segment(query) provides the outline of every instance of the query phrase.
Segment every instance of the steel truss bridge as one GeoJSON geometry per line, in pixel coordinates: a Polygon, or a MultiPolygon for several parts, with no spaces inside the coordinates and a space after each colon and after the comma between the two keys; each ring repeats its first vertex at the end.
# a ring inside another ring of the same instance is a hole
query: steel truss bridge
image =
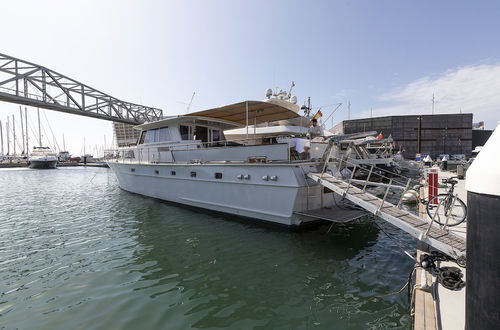
{"type": "Polygon", "coordinates": [[[35,64],[0,53],[0,101],[3,101],[48,109],[134,125],[150,121],[155,121],[162,118],[162,110],[122,101],[45,67],[35,64]]]}

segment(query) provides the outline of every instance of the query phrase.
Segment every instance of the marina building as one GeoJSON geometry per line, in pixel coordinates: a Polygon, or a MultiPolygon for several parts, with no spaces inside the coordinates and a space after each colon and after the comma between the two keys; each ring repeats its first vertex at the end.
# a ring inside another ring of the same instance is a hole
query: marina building
{"type": "Polygon", "coordinates": [[[404,157],[409,158],[415,158],[417,153],[428,154],[434,158],[441,154],[463,154],[470,157],[472,150],[472,143],[473,133],[472,124],[473,116],[470,112],[463,114],[410,115],[377,117],[342,121],[332,128],[331,132],[335,134],[346,134],[373,131],[381,132],[385,137],[392,136],[394,143],[394,148],[402,151],[404,157]]]}

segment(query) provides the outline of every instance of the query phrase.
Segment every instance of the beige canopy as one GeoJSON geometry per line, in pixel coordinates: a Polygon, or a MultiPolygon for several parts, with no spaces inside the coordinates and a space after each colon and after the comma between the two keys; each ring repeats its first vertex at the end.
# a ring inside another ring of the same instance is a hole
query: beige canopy
{"type": "Polygon", "coordinates": [[[220,107],[187,114],[186,116],[191,116],[204,117],[224,120],[237,123],[243,125],[250,125],[289,119],[292,118],[298,117],[299,106],[286,101],[270,99],[272,100],[260,101],[246,101],[220,107]],[[248,106],[248,113],[247,110],[247,104],[248,106]]]}

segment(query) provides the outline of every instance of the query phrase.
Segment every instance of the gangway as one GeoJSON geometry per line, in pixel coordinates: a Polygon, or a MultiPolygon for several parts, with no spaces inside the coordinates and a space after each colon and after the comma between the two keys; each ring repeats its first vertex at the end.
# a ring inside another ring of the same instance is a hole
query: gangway
{"type": "Polygon", "coordinates": [[[381,218],[434,248],[454,258],[465,257],[466,243],[464,238],[454,234],[435,225],[431,225],[426,221],[419,217],[411,213],[401,210],[398,205],[385,201],[389,188],[388,186],[383,200],[365,191],[366,184],[363,189],[354,186],[350,180],[340,179],[328,173],[321,173],[309,172],[308,177],[371,213],[381,218]]]}
{"type": "Polygon", "coordinates": [[[454,258],[466,258],[466,239],[448,231],[445,227],[441,227],[434,223],[433,219],[429,222],[409,212],[400,209],[404,192],[410,187],[411,179],[399,176],[406,180],[406,186],[394,184],[392,179],[376,172],[373,165],[369,169],[348,160],[348,155],[340,158],[332,157],[332,153],[335,137],[332,137],[326,150],[316,170],[310,172],[306,175],[311,179],[371,213],[379,217],[432,247],[454,258]],[[397,206],[386,201],[390,188],[397,188],[403,191],[397,206]],[[381,185],[387,187],[382,199],[366,191],[368,185],[381,185]],[[368,173],[366,180],[362,181],[354,178],[357,169],[368,173]],[[377,175],[389,181],[388,183],[375,183],[371,181],[372,175],[377,175]],[[350,178],[346,178],[342,173],[343,168],[352,168],[350,178]]]}

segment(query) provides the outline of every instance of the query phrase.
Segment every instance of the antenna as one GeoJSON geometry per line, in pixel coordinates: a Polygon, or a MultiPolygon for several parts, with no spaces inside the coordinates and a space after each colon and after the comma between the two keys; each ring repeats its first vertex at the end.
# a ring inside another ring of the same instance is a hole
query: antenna
{"type": "MultiPolygon", "coordinates": [[[[326,119],[324,120],[325,124],[326,124],[326,123],[330,117],[332,117],[332,121],[333,123],[333,119],[332,115],[339,109],[342,104],[343,103],[337,103],[335,108],[334,109],[326,119]]],[[[332,122],[332,126],[333,128],[333,124],[332,122]]],[[[329,106],[331,106],[330,104],[329,106]]]]}
{"type": "Polygon", "coordinates": [[[292,81],[291,86],[288,93],[288,98],[292,97],[291,96],[291,93],[294,86],[295,88],[295,84],[294,81],[292,81]]]}
{"type": "Polygon", "coordinates": [[[348,102],[348,120],[350,120],[351,105],[350,100],[348,102]]]}
{"type": "Polygon", "coordinates": [[[193,92],[192,96],[189,103],[178,101],[176,102],[182,104],[183,104],[187,106],[186,109],[186,111],[188,114],[192,105],[193,100],[195,95],[195,92],[193,92]]]}
{"type": "Polygon", "coordinates": [[[187,113],[189,113],[190,108],[192,104],[195,94],[195,92],[193,92],[192,96],[188,105],[187,106],[187,113]]]}
{"type": "Polygon", "coordinates": [[[432,114],[434,114],[434,111],[435,97],[433,92],[432,99],[432,114]]]}

